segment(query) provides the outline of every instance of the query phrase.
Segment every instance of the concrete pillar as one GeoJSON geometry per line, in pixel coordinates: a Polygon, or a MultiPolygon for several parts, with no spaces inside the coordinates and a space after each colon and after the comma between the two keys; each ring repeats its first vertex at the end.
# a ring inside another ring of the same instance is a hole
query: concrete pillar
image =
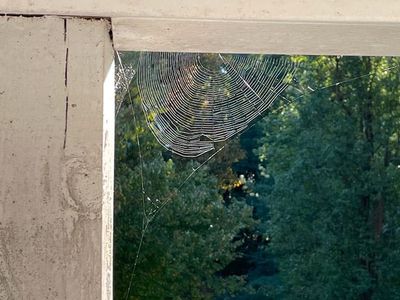
{"type": "Polygon", "coordinates": [[[0,21],[0,299],[112,299],[112,219],[114,124],[114,73],[112,45],[109,34],[110,26],[108,20],[52,17],[13,17],[1,16],[0,21]]]}

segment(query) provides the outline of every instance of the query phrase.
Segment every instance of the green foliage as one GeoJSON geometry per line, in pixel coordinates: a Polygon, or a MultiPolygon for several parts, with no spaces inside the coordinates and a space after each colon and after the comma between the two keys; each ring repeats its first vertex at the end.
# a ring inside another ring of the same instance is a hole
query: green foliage
{"type": "Polygon", "coordinates": [[[268,233],[272,238],[271,247],[279,262],[279,273],[282,283],[277,289],[281,289],[283,299],[400,299],[400,268],[399,203],[400,173],[398,168],[399,156],[400,109],[398,72],[383,71],[391,64],[395,63],[394,59],[378,58],[333,58],[321,57],[314,59],[301,57],[307,67],[300,76],[300,84],[307,86],[309,82],[323,82],[326,87],[353,77],[360,77],[347,84],[337,85],[313,94],[286,108],[283,112],[264,121],[265,131],[264,143],[258,152],[265,173],[272,177],[274,181],[272,192],[265,200],[270,210],[270,219],[268,233]]]}
{"type": "MultiPolygon", "coordinates": [[[[135,101],[132,108],[127,102],[120,112],[117,133],[116,147],[115,234],[115,289],[116,299],[124,299],[128,288],[142,229],[143,205],[149,212],[153,204],[167,203],[153,222],[151,222],[145,235],[129,299],[212,299],[218,295],[234,295],[244,284],[244,278],[237,276],[222,277],[217,274],[239,254],[235,250],[244,240],[235,238],[242,228],[255,226],[255,222],[252,217],[252,208],[243,202],[233,200],[229,205],[225,204],[222,197],[218,192],[221,180],[212,174],[207,167],[201,168],[179,191],[179,186],[198,164],[197,162],[180,160],[175,157],[163,158],[161,148],[146,128],[143,116],[138,113],[140,100],[134,86],[132,91],[135,101]],[[144,185],[146,193],[143,204],[141,189],[142,180],[138,147],[136,139],[139,134],[142,152],[144,185]],[[136,111],[137,127],[132,121],[132,109],[136,111]]],[[[213,166],[227,169],[230,165],[221,160],[213,166]]]]}
{"type": "MultiPolygon", "coordinates": [[[[132,286],[131,299],[400,299],[400,81],[398,69],[387,69],[400,62],[393,58],[292,57],[301,64],[295,86],[289,87],[284,99],[297,99],[288,105],[283,99],[276,107],[281,108],[277,113],[272,113],[237,140],[233,141],[180,189],[181,183],[204,158],[197,161],[184,160],[166,153],[149,132],[139,106],[140,98],[134,85],[131,90],[135,103],[125,103],[119,115],[116,144],[115,235],[115,299],[125,299],[143,225],[143,206],[148,213],[154,205],[166,204],[147,229],[132,286]],[[142,197],[141,163],[136,137],[140,137],[146,195],[142,197]],[[247,269],[239,272],[239,264],[247,264],[247,269]],[[134,110],[137,121],[136,127],[131,117],[134,110]]],[[[134,54],[125,59],[138,59],[134,54]]]]}

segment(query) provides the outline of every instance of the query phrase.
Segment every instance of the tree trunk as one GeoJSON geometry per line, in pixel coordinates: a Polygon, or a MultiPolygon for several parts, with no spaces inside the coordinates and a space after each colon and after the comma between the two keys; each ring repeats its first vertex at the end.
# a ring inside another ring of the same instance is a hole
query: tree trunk
{"type": "MultiPolygon", "coordinates": [[[[373,78],[370,77],[368,83],[365,96],[364,101],[361,105],[363,133],[364,136],[367,154],[364,171],[369,172],[372,168],[372,164],[374,156],[374,142],[373,119],[373,101],[372,88],[373,78]]],[[[370,227],[371,221],[371,214],[370,209],[372,194],[369,192],[362,197],[361,202],[363,212],[362,213],[365,218],[367,228],[370,227]]],[[[374,269],[374,254],[370,253],[361,260],[364,268],[367,270],[371,279],[376,279],[376,273],[374,269]]],[[[365,300],[371,300],[374,290],[370,287],[360,295],[360,299],[365,300]]],[[[365,68],[364,72],[367,74],[372,72],[372,65],[371,58],[364,58],[365,68]]]]}

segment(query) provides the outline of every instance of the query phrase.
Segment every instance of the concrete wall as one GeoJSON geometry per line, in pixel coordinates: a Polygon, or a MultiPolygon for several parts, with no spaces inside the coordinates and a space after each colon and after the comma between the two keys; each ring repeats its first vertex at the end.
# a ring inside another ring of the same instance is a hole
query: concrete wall
{"type": "Polygon", "coordinates": [[[0,299],[112,299],[112,224],[114,105],[113,53],[109,33],[109,22],[104,20],[65,19],[57,17],[31,18],[15,17],[0,17],[0,299]]]}
{"type": "Polygon", "coordinates": [[[326,1],[316,0],[203,0],[199,1],[177,0],[65,0],[50,1],[46,0],[1,0],[0,5],[0,11],[5,13],[22,14],[45,14],[86,16],[121,17],[166,18],[179,19],[240,20],[263,21],[283,21],[336,22],[361,22],[365,23],[376,22],[400,22],[400,4],[398,0],[330,0],[326,1]]]}
{"type": "Polygon", "coordinates": [[[220,52],[239,53],[246,53],[334,55],[400,56],[400,0],[394,0],[279,0],[203,0],[199,1],[177,0],[59,0],[55,1],[43,0],[1,0],[0,5],[0,13],[90,16],[100,16],[112,18],[114,42],[114,47],[119,50],[138,51],[220,52]]]}
{"type": "Polygon", "coordinates": [[[323,55],[388,56],[400,56],[400,23],[388,24],[383,24],[311,22],[271,21],[204,20],[182,19],[136,18],[112,18],[115,48],[120,50],[137,51],[203,52],[222,53],[246,53],[323,55]]]}

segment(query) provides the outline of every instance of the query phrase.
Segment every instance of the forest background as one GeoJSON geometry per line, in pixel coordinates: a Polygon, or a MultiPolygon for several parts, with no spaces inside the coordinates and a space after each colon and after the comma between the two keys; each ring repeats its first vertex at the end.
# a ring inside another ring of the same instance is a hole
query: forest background
{"type": "MultiPolygon", "coordinates": [[[[296,56],[287,58],[299,63],[296,79],[296,88],[290,86],[261,120],[243,134],[226,144],[224,149],[203,166],[180,190],[181,182],[203,161],[184,159],[169,153],[159,145],[146,126],[137,85],[133,79],[130,89],[133,101],[125,100],[118,114],[116,133],[115,241],[114,287],[116,299],[126,299],[131,277],[133,283],[127,299],[400,299],[400,95],[399,58],[360,57],[296,56]],[[141,170],[146,194],[150,201],[168,202],[149,226],[144,237],[134,277],[132,270],[141,238],[143,213],[141,195],[141,170]],[[140,161],[136,137],[140,138],[143,169],[140,161]],[[136,116],[136,125],[132,120],[132,111],[136,116]]],[[[125,63],[137,64],[138,53],[124,54],[125,63]]]]}

